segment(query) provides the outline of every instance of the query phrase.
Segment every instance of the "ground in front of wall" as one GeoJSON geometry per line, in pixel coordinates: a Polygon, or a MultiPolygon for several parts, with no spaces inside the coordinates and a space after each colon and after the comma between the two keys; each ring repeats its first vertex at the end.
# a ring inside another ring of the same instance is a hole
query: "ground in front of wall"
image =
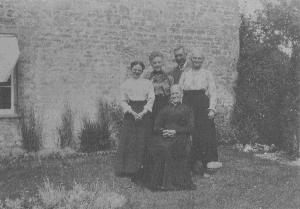
{"type": "Polygon", "coordinates": [[[103,182],[110,188],[109,190],[122,195],[127,198],[128,202],[123,208],[144,209],[148,208],[161,209],[214,209],[218,208],[227,209],[264,209],[268,208],[289,209],[300,209],[300,168],[296,166],[287,165],[266,159],[259,159],[251,154],[238,152],[230,147],[223,146],[219,148],[220,154],[220,160],[224,166],[220,169],[209,178],[205,178],[198,176],[192,177],[197,186],[197,190],[193,191],[159,192],[152,192],[139,186],[134,185],[129,179],[115,177],[112,170],[113,155],[101,156],[91,156],[72,159],[52,160],[46,161],[39,165],[27,166],[5,169],[0,170],[0,199],[2,200],[8,197],[12,199],[24,196],[33,196],[37,194],[38,188],[42,186],[46,178],[55,185],[63,185],[67,191],[74,186],[74,182],[81,185],[90,185],[96,182],[103,182]]]}

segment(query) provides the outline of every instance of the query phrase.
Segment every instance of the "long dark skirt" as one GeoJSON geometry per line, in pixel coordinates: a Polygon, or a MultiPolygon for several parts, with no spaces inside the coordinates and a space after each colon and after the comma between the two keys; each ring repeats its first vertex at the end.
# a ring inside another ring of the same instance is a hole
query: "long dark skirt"
{"type": "Polygon", "coordinates": [[[208,162],[213,161],[218,161],[217,143],[216,136],[216,131],[215,127],[214,120],[209,119],[208,116],[209,98],[205,94],[205,90],[190,90],[188,91],[184,91],[183,98],[183,103],[191,107],[193,111],[195,120],[193,133],[192,134],[192,138],[191,161],[191,167],[198,161],[196,160],[201,160],[205,169],[208,162]]]}
{"type": "MultiPolygon", "coordinates": [[[[117,175],[129,175],[137,173],[141,168],[143,164],[145,152],[146,144],[151,134],[151,117],[149,112],[140,120],[135,120],[132,114],[126,113],[125,112],[123,126],[120,136],[120,141],[117,152],[116,159],[115,167],[115,171],[117,175]]],[[[129,104],[133,110],[138,113],[142,111],[146,101],[130,101],[129,104]]]]}
{"type": "Polygon", "coordinates": [[[153,137],[149,145],[148,149],[149,157],[145,166],[145,170],[144,181],[145,186],[153,190],[176,190],[191,189],[193,184],[191,178],[189,162],[189,154],[191,145],[189,136],[183,134],[177,136],[173,138],[165,138],[161,136],[157,136],[153,137]]]}
{"type": "Polygon", "coordinates": [[[156,95],[155,98],[152,110],[151,119],[152,117],[151,121],[152,120],[151,128],[153,131],[155,119],[160,110],[162,110],[164,106],[166,106],[168,104],[169,100],[169,96],[160,95],[156,95]]]}
{"type": "Polygon", "coordinates": [[[153,120],[154,120],[156,116],[161,109],[168,104],[169,98],[169,96],[157,95],[156,94],[152,110],[152,114],[153,120]]]}

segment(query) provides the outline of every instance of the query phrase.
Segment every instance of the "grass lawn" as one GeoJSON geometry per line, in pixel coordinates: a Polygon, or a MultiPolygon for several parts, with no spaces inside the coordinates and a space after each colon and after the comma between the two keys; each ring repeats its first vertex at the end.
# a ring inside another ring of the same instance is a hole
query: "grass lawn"
{"type": "Polygon", "coordinates": [[[256,158],[249,154],[240,153],[229,147],[221,146],[219,151],[220,155],[220,159],[223,163],[223,168],[216,172],[211,178],[207,179],[197,176],[193,177],[195,182],[198,187],[196,191],[160,192],[153,193],[146,189],[133,185],[127,178],[116,178],[112,171],[112,167],[113,155],[101,156],[92,156],[79,158],[75,159],[51,160],[46,161],[41,164],[32,166],[28,165],[21,167],[0,170],[0,200],[8,197],[13,198],[36,195],[38,186],[42,185],[46,177],[56,185],[63,185],[67,189],[73,188],[74,182],[89,185],[99,181],[105,182],[112,190],[125,195],[129,201],[125,208],[144,209],[148,208],[161,209],[199,209],[203,208],[208,209],[218,208],[227,209],[264,209],[268,208],[289,209],[300,209],[300,167],[296,167],[280,164],[276,162],[256,158]]]}

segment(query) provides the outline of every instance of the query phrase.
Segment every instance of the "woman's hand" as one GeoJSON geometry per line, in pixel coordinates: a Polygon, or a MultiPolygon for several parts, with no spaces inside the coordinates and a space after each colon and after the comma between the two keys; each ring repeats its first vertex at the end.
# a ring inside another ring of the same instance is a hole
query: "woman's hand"
{"type": "Polygon", "coordinates": [[[213,110],[209,110],[208,117],[210,120],[214,119],[215,115],[215,111],[213,110]]]}
{"type": "Polygon", "coordinates": [[[141,119],[140,115],[137,113],[133,111],[128,112],[133,115],[135,120],[137,120],[141,119]]]}
{"type": "Polygon", "coordinates": [[[163,130],[162,133],[163,137],[168,137],[169,136],[168,131],[169,130],[163,130]]]}
{"type": "Polygon", "coordinates": [[[144,109],[143,111],[138,114],[139,118],[139,119],[143,119],[142,118],[147,112],[148,111],[144,109]]]}
{"type": "Polygon", "coordinates": [[[164,130],[162,131],[163,137],[169,137],[169,130],[164,130]]]}
{"type": "Polygon", "coordinates": [[[171,137],[171,138],[175,136],[176,132],[176,130],[163,130],[163,137],[171,137]]]}
{"type": "Polygon", "coordinates": [[[176,130],[169,130],[169,135],[170,137],[174,137],[176,134],[176,130]]]}

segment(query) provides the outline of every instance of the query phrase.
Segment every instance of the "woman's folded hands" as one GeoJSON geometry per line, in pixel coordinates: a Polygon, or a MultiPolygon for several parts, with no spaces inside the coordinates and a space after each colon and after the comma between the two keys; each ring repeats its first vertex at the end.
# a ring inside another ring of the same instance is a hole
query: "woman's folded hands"
{"type": "Polygon", "coordinates": [[[163,137],[171,137],[171,138],[175,136],[176,132],[176,130],[173,130],[163,129],[162,132],[163,137]]]}
{"type": "Polygon", "coordinates": [[[139,120],[143,118],[143,117],[147,112],[147,110],[143,110],[142,112],[138,113],[137,113],[132,110],[128,112],[133,115],[135,119],[135,120],[139,120]]]}

